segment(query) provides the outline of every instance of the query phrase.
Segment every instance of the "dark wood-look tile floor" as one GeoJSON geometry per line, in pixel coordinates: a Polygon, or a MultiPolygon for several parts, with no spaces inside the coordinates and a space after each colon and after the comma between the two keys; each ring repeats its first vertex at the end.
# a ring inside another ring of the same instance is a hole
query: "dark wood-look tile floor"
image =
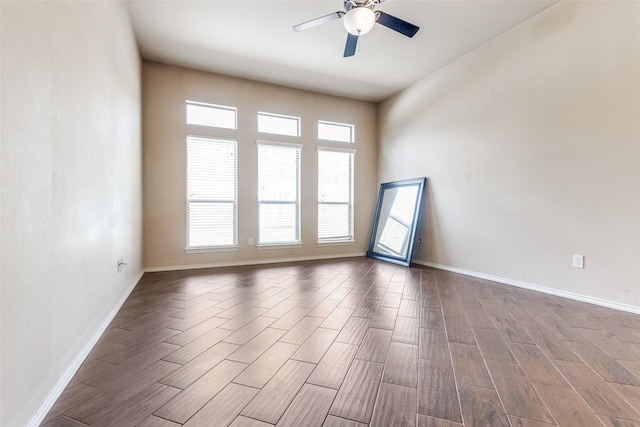
{"type": "Polygon", "coordinates": [[[430,268],[406,268],[366,258],[245,267],[145,274],[45,420],[43,426],[289,426],[513,426],[640,426],[640,316],[430,268]]]}

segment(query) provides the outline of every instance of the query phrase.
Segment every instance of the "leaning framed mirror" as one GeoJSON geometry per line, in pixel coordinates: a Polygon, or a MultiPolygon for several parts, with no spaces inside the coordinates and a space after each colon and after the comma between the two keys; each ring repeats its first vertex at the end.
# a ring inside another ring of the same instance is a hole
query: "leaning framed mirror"
{"type": "Polygon", "coordinates": [[[415,236],[421,213],[422,201],[426,178],[418,178],[407,180],[391,182],[381,184],[367,256],[402,265],[409,266],[412,258],[415,236]]]}

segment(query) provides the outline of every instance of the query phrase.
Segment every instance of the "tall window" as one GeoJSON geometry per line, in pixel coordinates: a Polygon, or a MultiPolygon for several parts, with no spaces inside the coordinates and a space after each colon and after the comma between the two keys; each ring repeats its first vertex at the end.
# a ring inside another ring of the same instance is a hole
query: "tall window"
{"type": "Polygon", "coordinates": [[[223,247],[237,245],[237,154],[236,141],[187,136],[187,219],[188,226],[187,239],[187,248],[223,247]]]}
{"type": "Polygon", "coordinates": [[[265,142],[258,142],[258,171],[259,227],[259,244],[295,244],[300,243],[300,208],[299,204],[300,184],[300,161],[301,145],[295,144],[276,144],[265,142]]]}
{"type": "Polygon", "coordinates": [[[355,150],[340,150],[318,147],[318,243],[329,242],[353,241],[353,161],[355,150]]]}

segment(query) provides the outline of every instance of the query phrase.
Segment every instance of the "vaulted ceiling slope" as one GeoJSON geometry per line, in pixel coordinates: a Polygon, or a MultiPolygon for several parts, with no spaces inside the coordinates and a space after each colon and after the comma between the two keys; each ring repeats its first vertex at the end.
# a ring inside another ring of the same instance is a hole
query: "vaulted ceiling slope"
{"type": "Polygon", "coordinates": [[[343,0],[250,1],[246,0],[169,0],[128,0],[128,6],[142,57],[147,60],[356,99],[378,102],[432,73],[554,4],[556,0],[457,1],[453,0],[385,0],[375,8],[420,26],[420,31],[411,39],[379,25],[360,38],[355,56],[348,58],[342,56],[347,35],[341,20],[335,20],[299,33],[293,31],[292,26],[332,12],[344,10],[343,0]]]}

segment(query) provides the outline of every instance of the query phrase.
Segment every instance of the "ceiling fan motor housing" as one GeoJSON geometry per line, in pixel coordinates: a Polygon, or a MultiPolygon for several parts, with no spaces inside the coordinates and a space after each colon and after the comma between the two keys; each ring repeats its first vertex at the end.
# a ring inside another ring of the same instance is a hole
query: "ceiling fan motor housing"
{"type": "Polygon", "coordinates": [[[379,1],[369,0],[344,0],[344,8],[346,12],[348,12],[354,8],[357,7],[364,7],[373,10],[378,3],[379,5],[379,1]]]}

